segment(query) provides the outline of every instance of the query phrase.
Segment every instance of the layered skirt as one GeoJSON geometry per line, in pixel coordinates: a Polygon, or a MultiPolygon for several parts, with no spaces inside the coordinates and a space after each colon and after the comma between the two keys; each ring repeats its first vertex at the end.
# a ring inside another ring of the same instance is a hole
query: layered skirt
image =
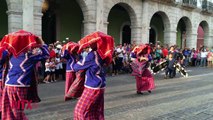
{"type": "Polygon", "coordinates": [[[69,99],[70,98],[66,96],[66,95],[68,92],[70,88],[70,87],[76,78],[75,72],[66,72],[66,77],[65,86],[65,98],[64,96],[65,101],[69,99]]]}
{"type": "Polygon", "coordinates": [[[4,91],[3,89],[2,102],[2,120],[28,120],[24,112],[24,109],[27,109],[25,105],[26,105],[30,102],[31,103],[35,103],[40,102],[40,100],[37,93],[37,87],[21,87],[5,86],[4,91]],[[24,101],[24,105],[23,103],[24,101]]]}
{"type": "Polygon", "coordinates": [[[146,91],[150,91],[154,89],[155,88],[154,79],[151,73],[148,69],[145,69],[141,77],[139,76],[135,76],[136,80],[136,87],[138,92],[146,91]]]}
{"type": "Polygon", "coordinates": [[[67,100],[73,98],[77,98],[81,96],[83,92],[84,88],[85,78],[85,70],[81,70],[76,73],[76,78],[66,93],[65,96],[66,99],[64,100],[67,100]]]}
{"type": "Polygon", "coordinates": [[[82,95],[78,101],[74,111],[74,120],[104,120],[104,89],[94,89],[85,87],[82,95]]]}

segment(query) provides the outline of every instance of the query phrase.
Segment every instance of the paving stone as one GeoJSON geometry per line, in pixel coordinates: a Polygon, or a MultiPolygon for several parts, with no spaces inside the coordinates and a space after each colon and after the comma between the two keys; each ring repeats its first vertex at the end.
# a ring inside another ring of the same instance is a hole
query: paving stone
{"type": "MultiPolygon", "coordinates": [[[[162,76],[158,75],[155,76],[156,88],[151,94],[137,95],[135,91],[135,82],[134,77],[127,74],[123,74],[118,76],[112,77],[107,77],[107,86],[105,96],[105,116],[106,120],[201,120],[213,120],[213,92],[212,94],[213,87],[212,80],[213,76],[212,69],[196,68],[188,68],[192,71],[188,74],[193,77],[183,78],[179,75],[177,78],[164,80],[162,76]],[[202,75],[203,72],[207,75],[202,75]]],[[[26,111],[26,114],[30,120],[72,120],[73,116],[73,111],[76,104],[77,100],[72,100],[65,103],[63,99],[64,89],[64,82],[57,82],[55,83],[47,84],[43,84],[39,85],[39,94],[42,100],[38,108],[30,111],[26,111]]]]}

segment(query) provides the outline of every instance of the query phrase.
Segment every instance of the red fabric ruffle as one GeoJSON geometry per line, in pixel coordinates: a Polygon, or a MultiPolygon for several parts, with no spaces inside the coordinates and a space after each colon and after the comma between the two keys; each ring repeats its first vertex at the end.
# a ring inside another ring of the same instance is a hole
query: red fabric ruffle
{"type": "Polygon", "coordinates": [[[134,54],[135,52],[137,56],[138,55],[142,53],[143,51],[145,55],[146,54],[150,54],[151,50],[151,47],[149,45],[145,44],[141,44],[137,46],[133,49],[134,54]]]}
{"type": "Polygon", "coordinates": [[[69,42],[62,47],[62,51],[63,51],[67,48],[65,47],[68,47],[68,51],[71,53],[76,52],[78,52],[79,46],[80,45],[74,42],[69,42]]]}
{"type": "Polygon", "coordinates": [[[97,32],[92,33],[88,35],[83,38],[78,42],[80,46],[79,49],[78,53],[81,53],[84,48],[89,47],[93,44],[94,45],[97,47],[97,51],[100,56],[104,61],[105,59],[106,64],[107,64],[111,63],[112,59],[112,57],[114,50],[114,39],[110,36],[102,32],[97,31],[97,32]]]}
{"type": "Polygon", "coordinates": [[[22,52],[26,52],[31,49],[36,47],[40,47],[42,44],[39,39],[38,36],[35,35],[29,32],[23,30],[19,30],[19,31],[11,33],[8,34],[4,36],[2,40],[0,45],[5,48],[16,57],[22,53],[22,52]]]}

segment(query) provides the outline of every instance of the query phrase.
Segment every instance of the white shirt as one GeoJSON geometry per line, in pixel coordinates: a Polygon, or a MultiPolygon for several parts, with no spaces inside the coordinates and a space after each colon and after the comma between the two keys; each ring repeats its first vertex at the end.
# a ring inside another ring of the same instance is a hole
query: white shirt
{"type": "Polygon", "coordinates": [[[59,57],[58,59],[57,56],[55,59],[57,63],[56,66],[56,70],[63,69],[62,63],[59,57]]]}
{"type": "Polygon", "coordinates": [[[50,64],[51,63],[47,62],[45,64],[45,72],[50,72],[50,64]]]}
{"type": "Polygon", "coordinates": [[[122,51],[124,51],[120,48],[117,48],[116,51],[121,54],[118,54],[118,57],[122,57],[123,59],[123,55],[122,51]]]}
{"type": "Polygon", "coordinates": [[[207,57],[208,52],[201,52],[201,58],[203,58],[207,57]]]}

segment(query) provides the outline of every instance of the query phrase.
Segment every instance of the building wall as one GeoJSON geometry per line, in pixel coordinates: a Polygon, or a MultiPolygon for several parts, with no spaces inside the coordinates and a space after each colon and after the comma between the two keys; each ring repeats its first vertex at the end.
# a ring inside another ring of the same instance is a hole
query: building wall
{"type": "MultiPolygon", "coordinates": [[[[162,17],[164,25],[164,35],[163,39],[164,43],[171,45],[176,44],[177,32],[177,26],[180,19],[184,17],[187,18],[185,22],[187,27],[186,36],[187,41],[186,43],[187,47],[194,48],[196,47],[197,39],[197,31],[199,24],[204,20],[207,24],[208,29],[205,33],[204,44],[209,46],[213,45],[212,38],[213,40],[213,20],[211,16],[212,14],[207,13],[203,13],[201,9],[197,8],[196,9],[192,9],[188,7],[184,7],[178,3],[163,3],[163,0],[159,2],[155,2],[154,0],[99,0],[76,0],[80,7],[82,11],[84,20],[83,21],[83,33],[84,37],[87,34],[98,30],[107,33],[109,24],[108,17],[111,10],[114,5],[119,5],[123,7],[127,12],[130,18],[131,23],[132,39],[138,43],[145,43],[149,41],[149,32],[151,19],[153,15],[157,12],[161,12],[162,17]]],[[[18,29],[25,29],[35,33],[38,35],[41,35],[41,16],[42,18],[41,9],[43,0],[7,0],[8,4],[8,23],[10,32],[14,31],[18,29]],[[33,5],[33,12],[34,13],[26,12],[26,10],[32,9],[22,2],[27,2],[33,5]],[[33,14],[33,18],[29,18],[33,24],[28,25],[28,23],[25,23],[28,13],[30,17],[33,14]]],[[[60,33],[63,37],[59,39],[63,39],[66,35],[63,33],[68,33],[71,29],[62,28],[60,33]]],[[[66,24],[65,23],[64,27],[69,26],[68,20],[64,20],[66,24]]],[[[79,39],[79,34],[78,37],[72,39],[79,39]]],[[[64,16],[60,18],[64,19],[64,16]]],[[[77,31],[79,32],[80,27],[77,31]]]]}
{"type": "MultiPolygon", "coordinates": [[[[186,21],[187,31],[187,38],[186,36],[187,42],[187,47],[194,48],[192,47],[196,48],[197,33],[197,29],[201,21],[207,21],[208,24],[209,22],[209,27],[211,23],[212,25],[212,17],[209,15],[205,15],[200,12],[202,10],[195,9],[191,10],[187,10],[186,8],[181,7],[181,5],[175,5],[161,4],[163,3],[149,1],[147,0],[146,3],[142,3],[146,5],[147,12],[149,9],[149,14],[145,20],[147,20],[142,22],[146,23],[150,23],[149,22],[154,13],[161,11],[165,12],[168,17],[169,20],[170,21],[165,23],[168,24],[168,28],[165,31],[164,43],[167,43],[171,45],[174,44],[176,44],[177,27],[179,20],[183,17],[187,17],[188,19],[188,21],[186,21]]],[[[208,45],[212,45],[212,29],[211,27],[207,34],[210,36],[205,39],[205,44],[208,45]]]]}

